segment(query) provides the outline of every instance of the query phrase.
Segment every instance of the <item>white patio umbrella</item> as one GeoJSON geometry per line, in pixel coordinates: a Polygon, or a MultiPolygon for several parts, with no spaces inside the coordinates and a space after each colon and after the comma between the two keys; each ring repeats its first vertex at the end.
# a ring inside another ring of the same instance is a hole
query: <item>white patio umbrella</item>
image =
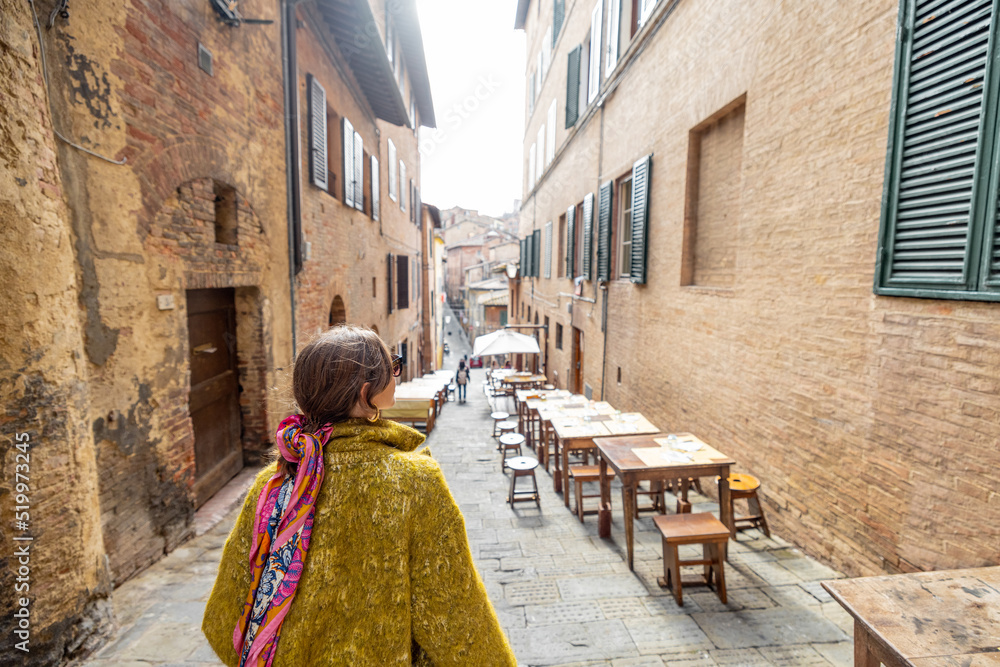
{"type": "Polygon", "coordinates": [[[535,338],[506,329],[501,329],[475,338],[473,349],[473,356],[484,356],[514,354],[540,354],[540,348],[535,338]]]}

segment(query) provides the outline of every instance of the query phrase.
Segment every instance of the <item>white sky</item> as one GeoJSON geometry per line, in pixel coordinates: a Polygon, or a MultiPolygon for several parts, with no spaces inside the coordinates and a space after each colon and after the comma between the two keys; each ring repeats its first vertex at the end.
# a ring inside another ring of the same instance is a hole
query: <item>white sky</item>
{"type": "Polygon", "coordinates": [[[438,129],[420,128],[422,201],[443,209],[458,206],[497,216],[512,209],[514,200],[521,198],[525,81],[525,32],[513,30],[517,0],[417,0],[417,4],[438,129]]]}

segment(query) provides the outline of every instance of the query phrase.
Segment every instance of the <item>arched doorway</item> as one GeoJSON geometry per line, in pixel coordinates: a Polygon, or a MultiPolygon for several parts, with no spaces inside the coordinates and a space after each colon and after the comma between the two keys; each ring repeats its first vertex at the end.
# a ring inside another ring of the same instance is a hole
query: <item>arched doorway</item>
{"type": "Polygon", "coordinates": [[[329,326],[333,327],[334,326],[347,323],[346,307],[341,296],[337,295],[333,299],[329,315],[329,326]]]}

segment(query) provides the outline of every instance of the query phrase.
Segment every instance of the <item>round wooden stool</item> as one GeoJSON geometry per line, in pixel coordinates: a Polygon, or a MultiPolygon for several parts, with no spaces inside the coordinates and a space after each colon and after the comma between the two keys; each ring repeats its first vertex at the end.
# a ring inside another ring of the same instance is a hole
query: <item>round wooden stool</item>
{"type": "Polygon", "coordinates": [[[521,446],[525,441],[525,437],[521,434],[513,432],[505,433],[500,436],[501,470],[502,472],[507,466],[507,462],[508,452],[515,451],[519,457],[522,453],[521,446]]]}
{"type": "Polygon", "coordinates": [[[530,501],[534,501],[540,510],[540,499],[538,491],[537,483],[534,472],[538,464],[537,459],[521,456],[513,457],[506,461],[507,466],[510,467],[513,472],[510,489],[507,502],[512,505],[517,502],[530,501]],[[516,482],[519,477],[530,477],[532,482],[532,490],[528,491],[516,491],[516,482]]]}
{"type": "Polygon", "coordinates": [[[492,412],[490,417],[494,420],[494,424],[492,437],[498,437],[498,431],[497,431],[499,423],[504,422],[510,417],[509,413],[500,411],[492,412]]]}
{"type": "Polygon", "coordinates": [[[757,478],[751,475],[743,473],[731,473],[728,478],[730,488],[731,512],[736,530],[741,531],[759,527],[766,536],[770,538],[770,531],[759,500],[758,493],[761,484],[757,478]],[[732,506],[736,499],[747,499],[749,515],[737,517],[732,506]]]}

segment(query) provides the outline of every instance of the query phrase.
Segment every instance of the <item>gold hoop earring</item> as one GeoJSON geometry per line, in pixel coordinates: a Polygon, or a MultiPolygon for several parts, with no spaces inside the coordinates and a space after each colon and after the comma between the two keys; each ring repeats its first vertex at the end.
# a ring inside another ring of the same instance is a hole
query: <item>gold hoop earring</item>
{"type": "Polygon", "coordinates": [[[374,415],[367,418],[369,422],[374,423],[378,421],[381,417],[380,413],[380,409],[376,406],[374,415]]]}

